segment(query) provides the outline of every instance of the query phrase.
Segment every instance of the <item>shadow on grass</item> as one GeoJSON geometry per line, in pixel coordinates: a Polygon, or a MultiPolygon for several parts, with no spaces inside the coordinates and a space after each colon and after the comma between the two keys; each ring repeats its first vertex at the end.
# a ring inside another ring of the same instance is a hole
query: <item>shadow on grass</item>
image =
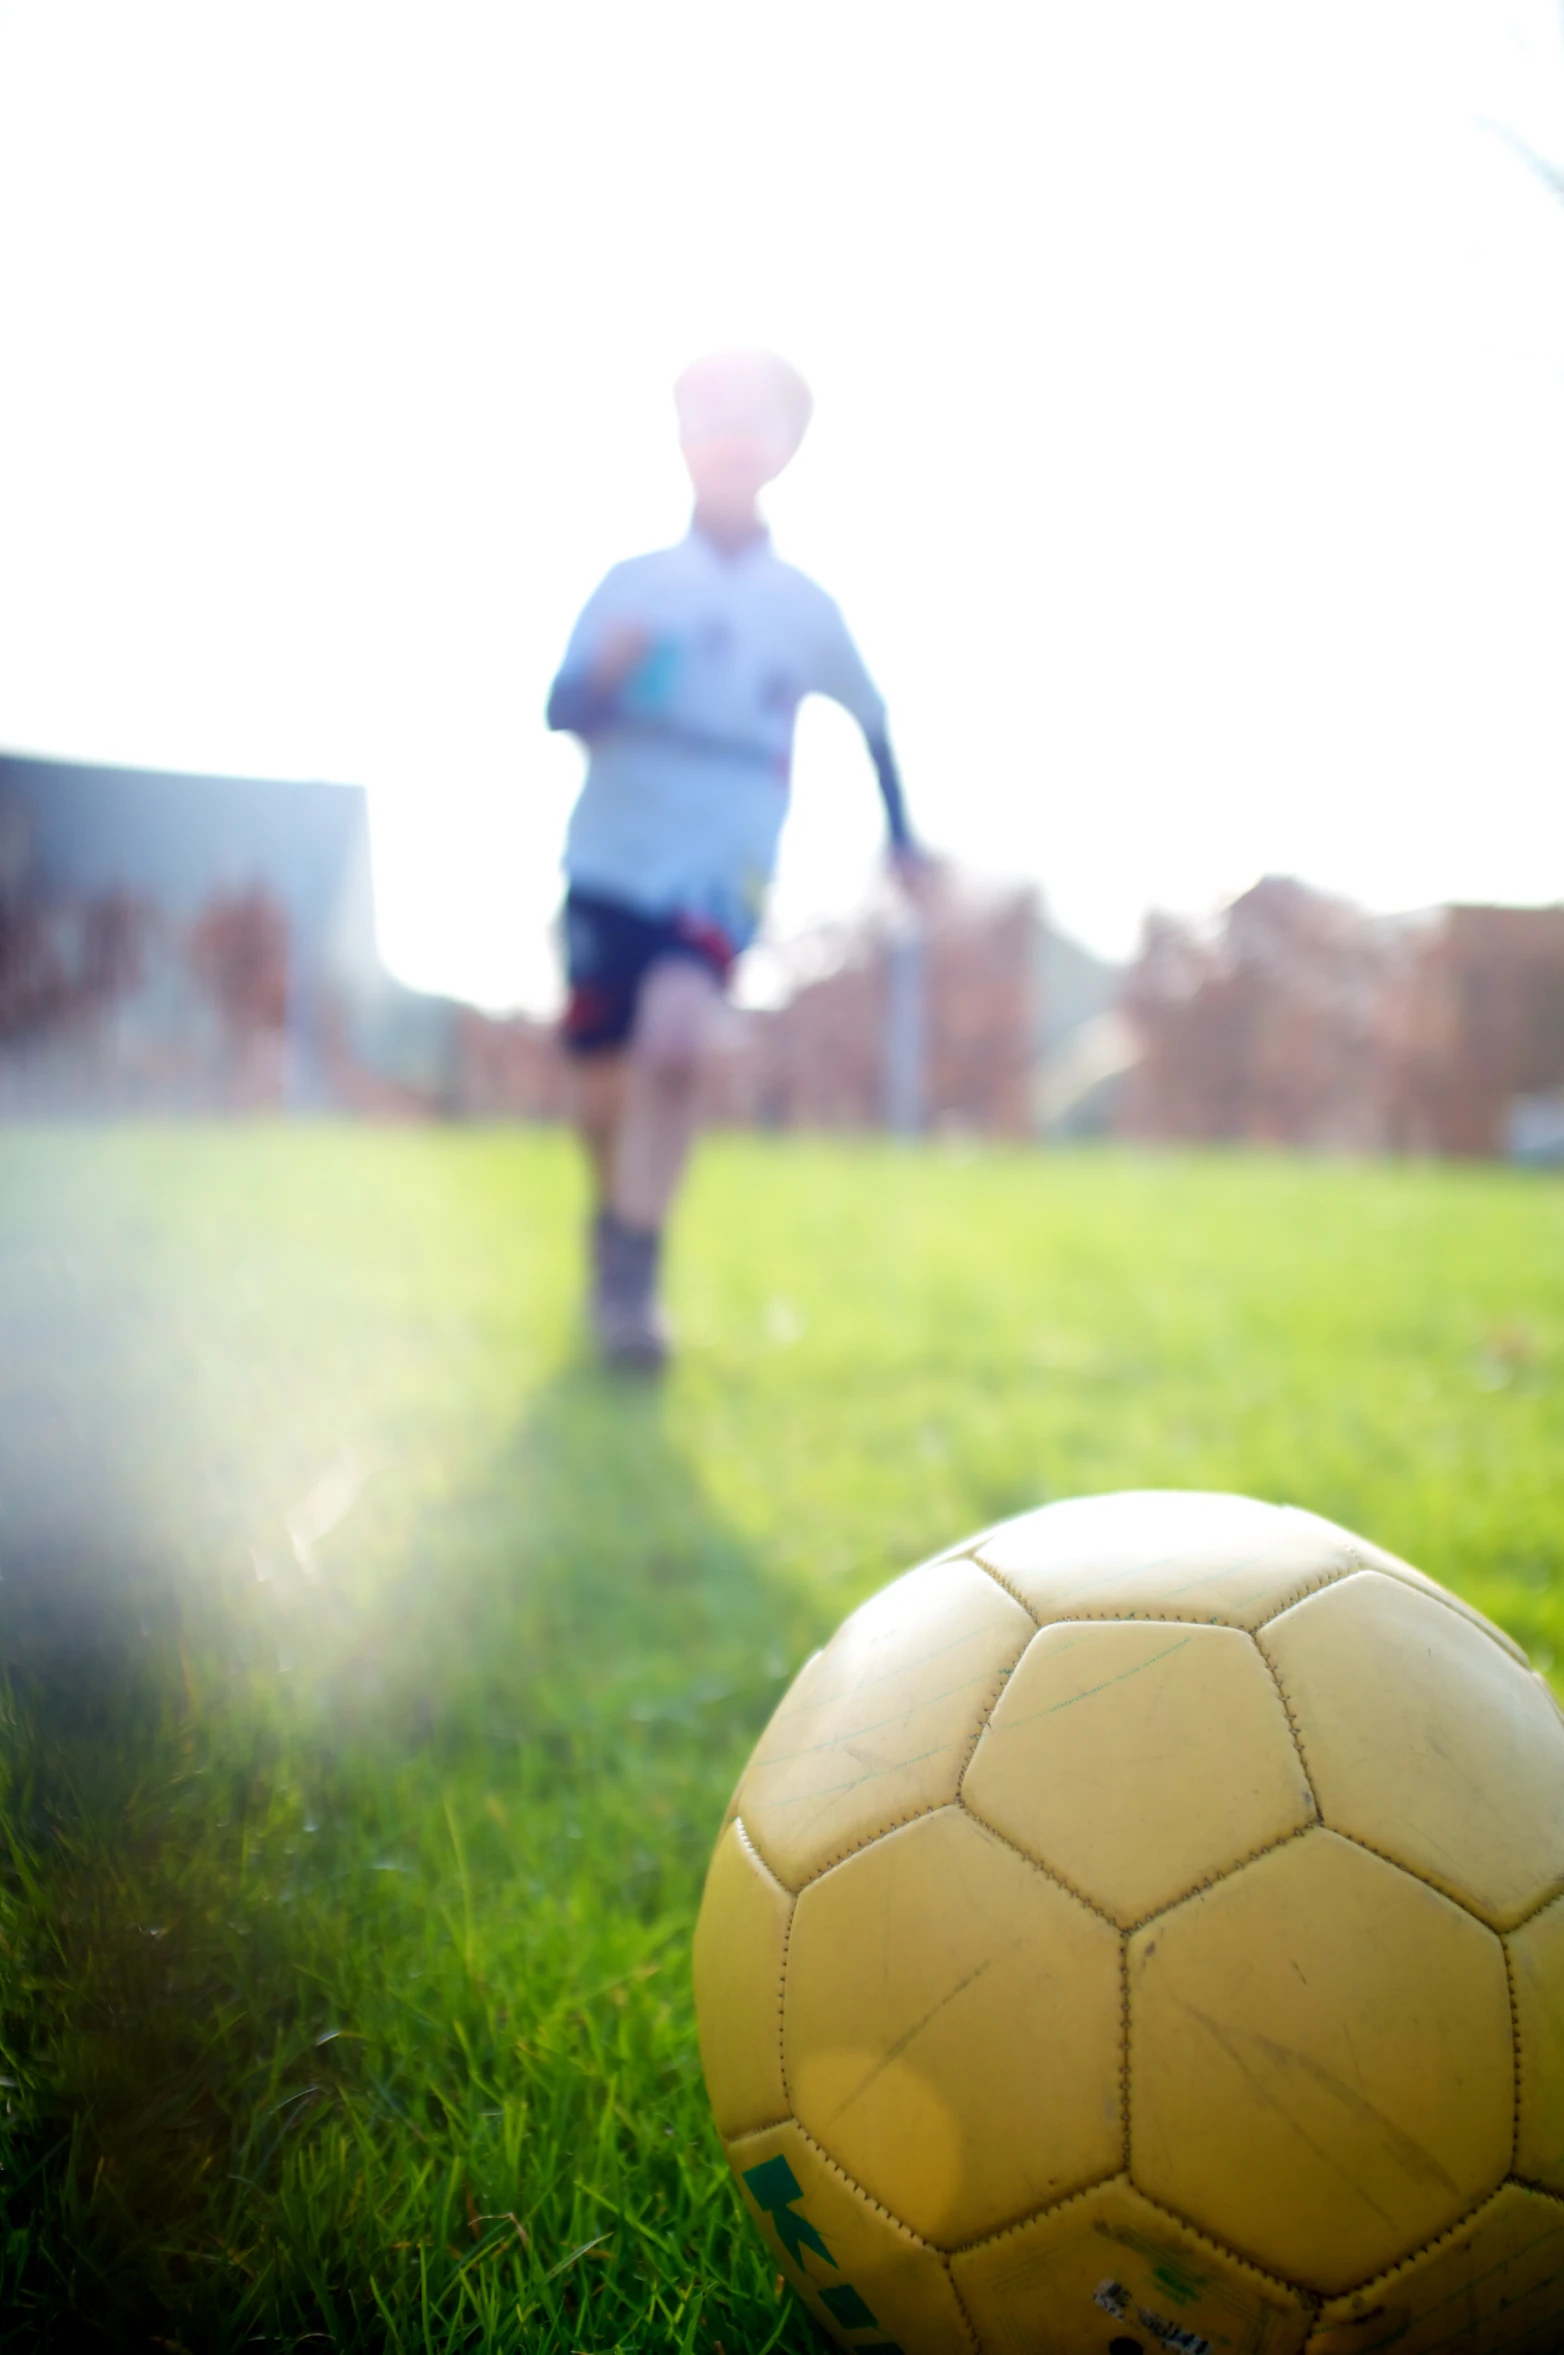
{"type": "Polygon", "coordinates": [[[427,1505],[395,1559],[357,1558],[339,1578],[278,1571],[260,1586],[195,1538],[171,1554],[145,1501],[145,1463],[168,1437],[140,1427],[133,1353],[85,1318],[49,1320],[47,1398],[12,1386],[0,1640],[8,1670],[4,2024],[9,2097],[0,2307],[9,2344],[290,2345],[313,2332],[340,2346],[694,2347],[724,2340],[730,2355],[796,2340],[724,2193],[696,2071],[683,1960],[704,1860],[731,1779],[809,1634],[806,1609],[765,1580],[670,1438],[664,1398],[567,1368],[534,1399],[524,1425],[462,1493],[427,1505]]]}

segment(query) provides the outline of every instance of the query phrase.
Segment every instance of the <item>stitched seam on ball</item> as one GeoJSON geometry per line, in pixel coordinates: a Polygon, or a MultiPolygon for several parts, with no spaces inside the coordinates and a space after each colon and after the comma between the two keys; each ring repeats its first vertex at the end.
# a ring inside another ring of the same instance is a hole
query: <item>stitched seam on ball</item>
{"type": "Polygon", "coordinates": [[[1500,1925],[1480,1911],[1476,1904],[1434,1878],[1432,1868],[1411,1865],[1363,1835],[1331,1823],[1320,1826],[1335,1836],[1384,1862],[1434,1894],[1444,1899],[1501,1941],[1520,1925],[1500,1925]]]}
{"type": "Polygon", "coordinates": [[[719,2134],[726,2160],[736,2176],[739,2171],[737,2155],[742,2146],[758,2140],[761,2136],[774,2134],[787,2127],[799,2125],[795,2116],[791,2115],[758,2128],[748,2128],[731,2136],[719,2134]]]}
{"type": "Polygon", "coordinates": [[[790,2115],[795,2105],[787,2068],[785,2038],[785,2001],[787,1966],[793,1923],[796,1916],[797,1903],[796,1896],[790,1902],[787,1920],[784,1927],[777,1998],[777,2014],[776,2029],[779,2073],[784,2095],[790,2115]]]}
{"type": "Polygon", "coordinates": [[[1257,1861],[1300,1839],[1307,1838],[1323,1827],[1316,1822],[1311,1821],[1291,1827],[1232,1862],[1196,1881],[1178,1895],[1127,1926],[1124,1934],[1128,1937],[1136,1935],[1167,1914],[1195,1898],[1214,1890],[1257,1861]]]}
{"type": "Polygon", "coordinates": [[[787,1898],[787,1913],[783,1928],[782,1945],[776,1996],[779,2076],[787,2108],[782,2118],[744,2132],[767,2131],[792,2115],[792,2095],[787,2076],[784,2041],[784,2016],[787,1957],[798,1898],[776,1876],[757,1849],[741,1817],[734,1817],[734,1827],[745,1850],[759,1868],[787,1898]]]}
{"type": "Polygon", "coordinates": [[[750,1857],[770,1881],[786,1895],[791,1895],[784,1883],[765,1859],[741,1813],[736,1813],[730,1820],[731,1826],[737,1830],[738,1835],[750,1857]]]}
{"type": "Polygon", "coordinates": [[[1135,2181],[1133,2167],[1131,2098],[1134,2079],[1134,2046],[1135,2024],[1130,1999],[1130,1938],[1126,1933],[1122,1940],[1124,1977],[1123,2060],[1123,2088],[1124,2110],[1123,2144],[1124,2156],[1123,2176],[1125,2183],[1142,2197],[1146,2196],[1135,2181]]]}
{"type": "Polygon", "coordinates": [[[1316,2315],[1326,2301],[1321,2294],[1271,2274],[1180,2213],[1165,2206],[1144,2190],[1131,2175],[1128,2179],[1139,2197],[1160,2216],[1249,2277],[1273,2292],[1279,2293],[1283,2301],[1290,2299],[1301,2304],[1307,2312],[1316,2315]]]}
{"type": "Polygon", "coordinates": [[[1304,1576],[1295,1587],[1286,1591],[1285,1598],[1252,1628],[1243,1631],[1254,1635],[1303,1602],[1354,1575],[1364,1566],[1354,1555],[1345,1562],[1304,1576]]]}
{"type": "Polygon", "coordinates": [[[1564,2194],[1555,2187],[1544,2184],[1513,2171],[1506,2181],[1533,2195],[1547,2200],[1564,2210],[1564,2194]]]}
{"type": "Polygon", "coordinates": [[[1308,1759],[1301,1728],[1285,1685],[1279,1666],[1261,1640],[1259,1631],[1251,1631],[1251,1639],[1268,1672],[1278,1697],[1313,1806],[1316,1822],[1324,1823],[1323,1810],[1308,1759]]]}
{"type": "Polygon", "coordinates": [[[848,2173],[824,2146],[818,2143],[801,2121],[794,2119],[794,2123],[801,2138],[817,2158],[902,2238],[921,2250],[925,2250],[948,2264],[945,2254],[899,2219],[859,2182],[848,2173]]]}
{"type": "Polygon", "coordinates": [[[779,2070],[785,2098],[791,2111],[794,2106],[794,2099],[787,2068],[785,2038],[785,2013],[787,1970],[792,1931],[797,1912],[797,1896],[790,1897],[787,1920],[784,1926],[777,2003],[777,2031],[779,2070]]]}
{"type": "Polygon", "coordinates": [[[796,1895],[800,1896],[809,1888],[843,1863],[897,1831],[953,1805],[957,1801],[937,1799],[920,1805],[835,1852],[807,1876],[799,1885],[796,1895]]]}
{"type": "MultiPolygon", "coordinates": [[[[1444,1592],[1436,1582],[1410,1577],[1386,1562],[1371,1558],[1353,1549],[1348,1566],[1319,1580],[1316,1586],[1293,1597],[1250,1631],[1257,1634],[1312,1593],[1360,1574],[1378,1574],[1400,1585],[1403,1589],[1434,1602],[1481,1635],[1514,1666],[1521,1666],[1504,1635],[1462,1604],[1461,1600],[1444,1592]]],[[[1523,1665],[1533,1674],[1528,1658],[1523,1665]]]]}
{"type": "MultiPolygon", "coordinates": [[[[758,1833],[745,1823],[745,1835],[762,1866],[787,1893],[795,1898],[799,1893],[767,1855],[758,1833]]],[[[742,1821],[742,1817],[734,1817],[734,1821],[742,1821]]]]}
{"type": "Polygon", "coordinates": [[[1297,1586],[1288,1592],[1287,1599],[1257,1625],[1262,1626],[1308,1599],[1355,1574],[1361,1565],[1355,1557],[1350,1557],[1346,1562],[1302,1577],[1297,1586]]]}
{"type": "MultiPolygon", "coordinates": [[[[1261,1640],[1261,1631],[1254,1631],[1254,1641],[1275,1682],[1316,1807],[1318,1824],[1436,1891],[1491,1931],[1502,1936],[1521,1926],[1519,1922],[1504,1924],[1493,1921],[1471,1901],[1434,1878],[1431,1869],[1411,1865],[1366,1837],[1327,1820],[1310,1768],[1304,1742],[1278,1665],[1261,1640]]],[[[1538,1911],[1564,1893],[1564,1885],[1556,1884],[1532,1911],[1538,1911]]],[[[1521,1919],[1531,1919],[1530,1912],[1521,1919]]]]}
{"type": "Polygon", "coordinates": [[[1541,1914],[1564,1898],[1564,1885],[1555,1884],[1531,1907],[1513,1923],[1509,1924],[1503,1934],[1508,1938],[1528,1925],[1541,1914]]]}
{"type": "Polygon", "coordinates": [[[970,2355],[981,2355],[981,2343],[954,2282],[949,2254],[915,2232],[845,2170],[798,2120],[794,2123],[801,2138],[819,2160],[903,2239],[936,2258],[950,2287],[960,2320],[969,2337],[970,2355]]]}
{"type": "Polygon", "coordinates": [[[960,2319],[967,2332],[971,2355],[982,2355],[982,2341],[956,2282],[948,2253],[942,2253],[942,2263],[960,2319]]]}
{"type": "MultiPolygon", "coordinates": [[[[1044,1616],[1003,1571],[975,1551],[969,1558],[1023,1608],[1039,1627],[1075,1620],[1193,1624],[1237,1627],[1240,1623],[1213,1610],[1201,1612],[1157,1609],[1120,1609],[1079,1605],[1044,1616]]],[[[1352,1549],[1344,1549],[1348,1557],[1344,1563],[1306,1574],[1257,1625],[1264,1626],[1310,1596],[1372,1565],[1352,1549]]]]}
{"type": "Polygon", "coordinates": [[[1518,2164],[1520,2133],[1522,2089],[1522,2033],[1516,1985],[1514,1960],[1508,1938],[1502,1940],[1511,2028],[1512,2050],[1512,2120],[1509,2171],[1513,2174],[1518,2164]]]}
{"type": "Polygon", "coordinates": [[[981,1707],[972,1727],[957,1782],[957,1794],[959,1799],[962,1784],[978,1743],[989,1724],[1000,1697],[1030,1648],[1033,1638],[1029,1636],[996,1681],[993,1689],[981,1707]]]}
{"type": "MultiPolygon", "coordinates": [[[[1483,2196],[1450,2225],[1399,2260],[1390,2268],[1351,2290],[1323,2301],[1328,2305],[1340,2303],[1344,2298],[1367,2299],[1395,2286],[1398,2278],[1469,2231],[1499,2199],[1508,2182],[1521,2179],[1508,2177],[1491,2192],[1483,2196]]],[[[1529,2190],[1535,2187],[1523,2183],[1520,2187],[1529,2190]]]]}
{"type": "MultiPolygon", "coordinates": [[[[1359,1564],[1360,1569],[1376,1571],[1411,1591],[1437,1603],[1482,1636],[1514,1666],[1522,1666],[1502,1634],[1462,1604],[1459,1598],[1448,1595],[1433,1581],[1427,1585],[1379,1562],[1365,1560],[1359,1564]]],[[[1524,1661],[1525,1671],[1535,1674],[1527,1657],[1524,1661]]]]}
{"type": "Polygon", "coordinates": [[[1121,2167],[1085,2185],[1078,2187],[1062,2197],[973,2240],[959,2244],[950,2251],[952,2259],[992,2247],[1025,2230],[1043,2218],[1060,2214],[1107,2187],[1121,2184],[1130,2189],[1127,2171],[1121,2167]]]}
{"type": "Polygon", "coordinates": [[[1181,2234],[1285,2302],[1289,2299],[1302,2303],[1312,2314],[1324,2303],[1320,2295],[1272,2275],[1182,2215],[1149,2197],[1125,2167],[981,2238],[952,2250],[952,2256],[962,2256],[991,2248],[1027,2230],[1043,2218],[1057,2216],[1106,2190],[1122,2188],[1163,2218],[1181,2234]]]}
{"type": "MultiPolygon", "coordinates": [[[[1040,1618],[1037,1609],[999,1573],[983,1562],[974,1562],[1032,1617],[1039,1630],[1076,1623],[1134,1625],[1187,1625],[1227,1629],[1248,1635],[1257,1632],[1214,1610],[1205,1611],[1152,1608],[1120,1610],[1077,1604],[1040,1618]]],[[[1327,1573],[1298,1588],[1259,1624],[1263,1628],[1305,1599],[1355,1573],[1344,1571],[1327,1573]]]]}
{"type": "Polygon", "coordinates": [[[1129,1935],[1120,1933],[1119,1954],[1121,2021],[1119,2077],[1120,2089],[1122,2170],[1127,2177],[1130,2163],[1131,2069],[1131,2025],[1129,1983],[1129,1935]]]}
{"type": "Polygon", "coordinates": [[[1024,1863],[1114,1930],[1122,1938],[1129,1938],[1182,1904],[1217,1887],[1265,1855],[1323,1828],[1315,1819],[1288,1828],[1180,1890],[1178,1894],[1126,1924],[1081,1890],[1055,1867],[1043,1863],[980,1812],[960,1791],[955,1802],[981,1829],[1012,1850],[1024,1863]]]}
{"type": "Polygon", "coordinates": [[[1073,1901],[1102,1921],[1121,1939],[1124,1934],[1122,1925],[1099,1905],[1077,1888],[1055,1869],[1044,1864],[991,1822],[966,1800],[964,1793],[959,1790],[954,1804],[980,1829],[1013,1852],[1028,1868],[1053,1885],[1073,1901]]]}
{"type": "Polygon", "coordinates": [[[975,1552],[969,1559],[1025,1611],[1037,1628],[1044,1624],[1038,1618],[1035,1610],[1008,1577],[975,1552]]]}
{"type": "MultiPolygon", "coordinates": [[[[982,1705],[960,1761],[953,1799],[928,1802],[838,1850],[799,1884],[798,1894],[837,1865],[894,1831],[948,1805],[960,1803],[961,1785],[977,1743],[1005,1686],[1031,1643],[1030,1635],[995,1681],[993,1688],[982,1705]]],[[[958,1738],[944,1746],[956,1751],[962,1747],[958,1738]]]]}
{"type": "Polygon", "coordinates": [[[725,2153],[732,2145],[751,2140],[762,2135],[775,2133],[784,2127],[796,2122],[791,2111],[785,2114],[752,2126],[747,2125],[738,2132],[730,2136],[722,2136],[719,2128],[719,2137],[723,2142],[725,2153]]]}

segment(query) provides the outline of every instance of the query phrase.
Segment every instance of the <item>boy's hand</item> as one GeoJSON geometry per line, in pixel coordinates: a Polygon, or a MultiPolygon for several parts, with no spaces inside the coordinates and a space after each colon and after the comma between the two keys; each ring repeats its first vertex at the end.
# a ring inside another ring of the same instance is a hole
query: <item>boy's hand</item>
{"type": "Polygon", "coordinates": [[[930,914],[938,897],[942,873],[941,865],[914,844],[902,844],[890,852],[890,865],[899,887],[913,907],[921,914],[930,914]]]}

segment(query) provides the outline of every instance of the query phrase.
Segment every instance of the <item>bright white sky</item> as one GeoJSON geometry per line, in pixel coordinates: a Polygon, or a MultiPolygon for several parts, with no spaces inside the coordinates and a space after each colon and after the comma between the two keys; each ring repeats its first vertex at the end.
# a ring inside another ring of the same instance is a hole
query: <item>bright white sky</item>
{"type": "MultiPolygon", "coordinates": [[[[1041,877],[1059,920],[1102,949],[1126,951],[1148,903],[1200,909],[1266,870],[1291,870],[1385,908],[1451,896],[1564,897],[1564,217],[1490,125],[1564,156],[1564,44],[1548,0],[520,0],[511,5],[328,0],[0,0],[0,745],[144,765],[363,779],[371,788],[383,948],[407,978],[499,1003],[548,999],[558,848],[580,754],[541,730],[541,704],[575,609],[611,560],[677,535],[685,508],[667,388],[682,360],[719,341],[766,340],[793,355],[817,388],[817,425],[771,507],[780,547],[839,596],[888,695],[914,816],[930,842],[978,868],[1041,877]]],[[[871,867],[881,821],[851,724],[810,707],[777,911],[784,927],[851,904],[871,867]]]]}

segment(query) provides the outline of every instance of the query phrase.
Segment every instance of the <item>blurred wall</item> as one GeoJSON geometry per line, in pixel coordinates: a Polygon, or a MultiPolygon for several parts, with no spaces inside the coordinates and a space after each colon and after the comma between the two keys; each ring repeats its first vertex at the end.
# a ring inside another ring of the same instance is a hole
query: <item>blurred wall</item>
{"type": "Polygon", "coordinates": [[[338,1106],[374,1111],[423,1110],[446,1090],[454,1009],[400,987],[377,955],[365,795],[355,786],[137,771],[0,755],[0,1108],[18,1112],[338,1106]]]}
{"type": "Polygon", "coordinates": [[[888,1065],[895,1053],[893,1006],[911,955],[916,955],[923,1126],[1021,1138],[1039,1129],[1038,1072],[1047,1059],[1117,991],[1118,974],[1049,932],[1035,890],[945,877],[915,931],[893,910],[838,931],[832,941],[804,944],[803,977],[777,1010],[740,1017],[728,1052],[719,1059],[708,1094],[714,1117],[765,1127],[883,1128],[896,1086],[888,1065]],[[1075,997],[1050,1026],[1050,955],[1060,963],[1075,997]]]}
{"type": "MultiPolygon", "coordinates": [[[[1564,908],[1457,907],[1382,919],[1290,878],[1268,877],[1205,925],[1153,916],[1128,976],[1054,930],[1034,889],[942,875],[916,925],[894,904],[780,949],[782,1003],[734,1015],[707,1089],[711,1118],[758,1127],[863,1130],[913,1125],[1015,1138],[1116,1134],[1140,1140],[1233,1140],[1318,1149],[1564,1159],[1564,908]]],[[[358,787],[142,772],[0,756],[0,1112],[327,1109],[372,1116],[558,1119],[568,1111],[568,1077],[551,1028],[521,1015],[500,1019],[400,985],[379,962],[365,799],[358,787]]]]}
{"type": "Polygon", "coordinates": [[[1564,908],[1452,907],[1413,917],[1377,918],[1292,879],[1272,877],[1253,887],[1208,928],[1154,917],[1125,991],[1125,1012],[1141,1050],[1127,1081],[1118,1125],[1123,1135],[1150,1140],[1232,1140],[1317,1148],[1495,1157],[1513,1148],[1518,1131],[1545,1136],[1549,1122],[1534,1108],[1564,1097],[1564,908]]]}

